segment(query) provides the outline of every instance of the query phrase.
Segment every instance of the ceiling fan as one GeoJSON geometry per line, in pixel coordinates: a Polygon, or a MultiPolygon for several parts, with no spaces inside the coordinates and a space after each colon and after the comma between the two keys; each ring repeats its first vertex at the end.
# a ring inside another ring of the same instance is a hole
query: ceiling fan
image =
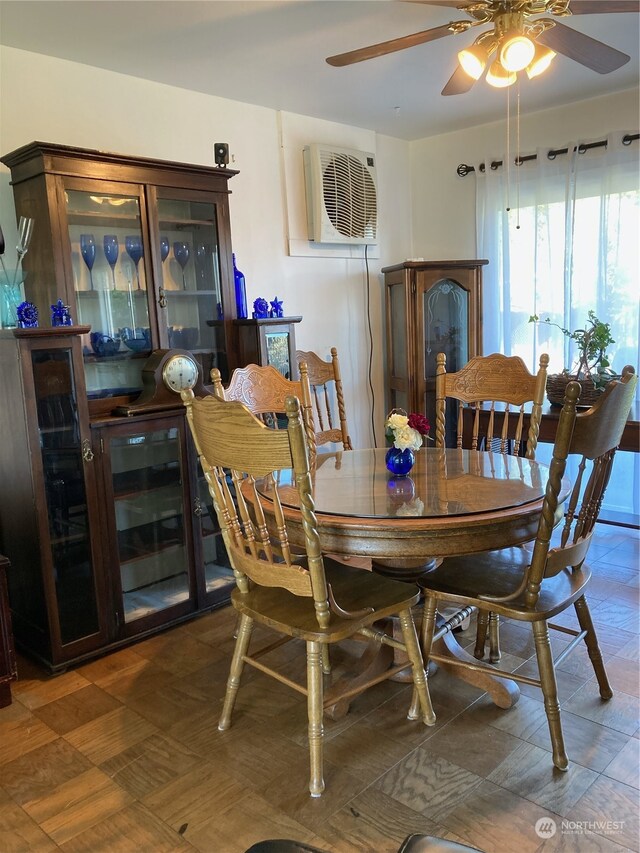
{"type": "Polygon", "coordinates": [[[518,72],[524,70],[531,80],[547,69],[556,53],[560,53],[601,74],[611,73],[631,59],[627,54],[562,24],[556,19],[573,15],[640,12],[640,0],[465,0],[409,0],[427,5],[456,8],[475,19],[456,21],[430,29],[329,57],[325,60],[332,66],[344,66],[391,53],[451,35],[457,35],[477,26],[490,25],[472,44],[458,52],[459,65],[441,92],[444,96],[467,93],[487,68],[486,80],[491,86],[502,88],[516,82],[518,72]]]}

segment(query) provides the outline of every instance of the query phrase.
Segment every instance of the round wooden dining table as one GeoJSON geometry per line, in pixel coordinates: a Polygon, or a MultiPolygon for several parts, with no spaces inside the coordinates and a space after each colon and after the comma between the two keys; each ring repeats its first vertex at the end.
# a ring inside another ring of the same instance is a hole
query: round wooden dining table
{"type": "MultiPolygon", "coordinates": [[[[454,449],[423,448],[416,453],[416,463],[407,477],[395,477],[386,469],[384,448],[318,454],[312,471],[314,504],[323,552],[344,557],[369,557],[374,571],[414,583],[434,565],[436,559],[523,544],[535,538],[547,479],[548,467],[525,458],[497,453],[454,449]]],[[[516,702],[520,692],[515,682],[452,666],[451,671],[488,691],[497,705],[508,708],[516,702]]],[[[297,491],[293,486],[291,471],[280,472],[280,498],[284,502],[291,544],[304,548],[304,537],[301,515],[296,509],[297,491]],[[286,489],[288,477],[292,488],[286,489]]],[[[438,652],[475,662],[450,634],[441,639],[438,652]]],[[[270,495],[267,485],[258,488],[266,498],[270,495]]]]}

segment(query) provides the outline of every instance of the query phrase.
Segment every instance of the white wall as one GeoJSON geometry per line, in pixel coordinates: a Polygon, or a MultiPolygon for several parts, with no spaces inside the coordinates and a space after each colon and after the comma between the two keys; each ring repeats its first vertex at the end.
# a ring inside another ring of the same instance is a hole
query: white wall
{"type": "MultiPolygon", "coordinates": [[[[354,446],[371,446],[370,399],[368,388],[368,337],[366,315],[366,278],[362,246],[357,258],[288,256],[289,208],[301,209],[301,183],[286,188],[296,196],[286,199],[283,163],[302,154],[296,150],[301,139],[376,151],[378,180],[381,242],[369,264],[374,356],[373,365],[378,440],[382,443],[383,401],[383,344],[381,267],[403,260],[411,255],[409,143],[363,130],[290,114],[283,116],[272,110],[210,96],[7,47],[0,47],[0,154],[36,140],[171,160],[213,165],[213,142],[228,142],[233,161],[228,165],[241,171],[230,183],[230,205],[233,245],[238,264],[246,276],[248,303],[259,297],[283,299],[285,314],[304,316],[297,332],[297,347],[328,355],[331,346],[338,346],[348,400],[348,414],[354,446]],[[282,142],[290,146],[282,156],[282,142]],[[288,132],[281,138],[281,124],[288,132]]],[[[0,165],[0,220],[10,249],[15,239],[15,213],[7,168],[0,165]]]]}
{"type": "MultiPolygon", "coordinates": [[[[486,160],[503,159],[506,143],[506,116],[505,120],[428,138],[411,143],[411,170],[413,185],[412,211],[413,249],[416,256],[434,260],[476,258],[475,221],[475,180],[473,173],[461,179],[455,171],[460,163],[473,165],[486,160]]],[[[620,130],[637,132],[639,124],[638,89],[583,101],[567,106],[521,116],[521,154],[534,153],[537,147],[563,147],[570,141],[604,139],[608,132],[620,130]]]]}

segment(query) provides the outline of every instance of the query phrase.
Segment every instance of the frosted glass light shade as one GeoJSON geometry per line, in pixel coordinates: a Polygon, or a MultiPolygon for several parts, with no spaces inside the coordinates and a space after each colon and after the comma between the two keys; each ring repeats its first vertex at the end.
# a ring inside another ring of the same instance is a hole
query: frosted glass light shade
{"type": "Polygon", "coordinates": [[[503,67],[497,58],[490,67],[485,78],[487,83],[496,88],[504,88],[510,86],[516,81],[517,77],[515,72],[509,71],[503,67]]]}
{"type": "Polygon", "coordinates": [[[475,80],[479,79],[485,67],[487,59],[487,50],[481,45],[475,44],[458,52],[458,59],[461,66],[466,73],[475,80]]]}
{"type": "Polygon", "coordinates": [[[527,37],[523,35],[516,35],[506,38],[499,50],[499,59],[504,69],[511,72],[516,72],[524,69],[530,64],[534,57],[535,51],[535,44],[527,37]]]}
{"type": "Polygon", "coordinates": [[[554,51],[547,47],[537,43],[533,59],[526,69],[526,73],[529,79],[533,79],[545,71],[550,66],[551,62],[556,55],[554,51]]]}

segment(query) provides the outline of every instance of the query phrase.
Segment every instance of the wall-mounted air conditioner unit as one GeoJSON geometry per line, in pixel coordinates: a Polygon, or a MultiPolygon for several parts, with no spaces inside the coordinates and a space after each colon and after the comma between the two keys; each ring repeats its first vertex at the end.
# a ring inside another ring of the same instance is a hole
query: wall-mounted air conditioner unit
{"type": "Polygon", "coordinates": [[[377,240],[378,223],[377,218],[377,193],[375,155],[371,153],[316,144],[304,147],[304,163],[309,240],[319,243],[338,244],[375,244],[377,240]]]}

